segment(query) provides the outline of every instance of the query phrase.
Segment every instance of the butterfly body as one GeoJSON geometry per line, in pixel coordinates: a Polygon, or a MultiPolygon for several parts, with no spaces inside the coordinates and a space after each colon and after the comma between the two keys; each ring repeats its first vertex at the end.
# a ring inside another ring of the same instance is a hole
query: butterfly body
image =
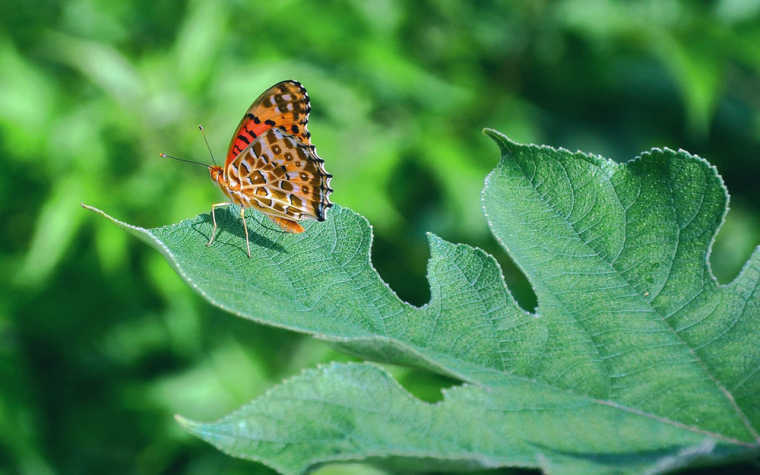
{"type": "MultiPolygon", "coordinates": [[[[224,166],[209,167],[210,176],[232,203],[240,205],[242,218],[245,208],[254,208],[264,213],[286,232],[299,233],[305,229],[297,222],[304,219],[325,220],[327,211],[332,205],[329,199],[331,175],[327,173],[320,158],[311,142],[307,126],[310,108],[309,97],[302,85],[294,81],[284,81],[271,87],[255,100],[242,119],[231,140],[224,166]]],[[[216,225],[213,208],[229,203],[221,203],[212,206],[214,229],[208,245],[213,242],[216,225]]],[[[243,222],[247,239],[247,228],[243,222]]]]}

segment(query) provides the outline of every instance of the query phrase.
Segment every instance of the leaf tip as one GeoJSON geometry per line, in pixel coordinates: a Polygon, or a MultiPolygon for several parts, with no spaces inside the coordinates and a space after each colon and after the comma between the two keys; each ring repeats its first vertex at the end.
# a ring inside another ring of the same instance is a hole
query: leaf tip
{"type": "Polygon", "coordinates": [[[200,423],[189,419],[179,414],[175,414],[174,417],[175,421],[181,425],[184,429],[192,433],[197,433],[201,425],[200,423]]]}
{"type": "Polygon", "coordinates": [[[485,135],[491,138],[499,147],[503,155],[511,155],[514,151],[514,149],[517,144],[511,140],[504,134],[494,129],[488,128],[484,128],[482,131],[485,135]]]}
{"type": "Polygon", "coordinates": [[[105,217],[113,221],[117,221],[115,219],[106,213],[102,210],[91,205],[89,205],[83,202],[80,202],[80,206],[85,209],[105,217]]]}
{"type": "Polygon", "coordinates": [[[105,217],[110,220],[114,221],[118,221],[106,213],[102,210],[91,205],[89,205],[83,202],[80,202],[80,206],[85,209],[105,217]]]}
{"type": "Polygon", "coordinates": [[[449,242],[437,235],[428,231],[426,235],[430,251],[431,259],[429,262],[429,266],[434,261],[438,259],[441,255],[446,253],[450,248],[458,246],[457,245],[449,242]]]}
{"type": "Polygon", "coordinates": [[[482,131],[483,134],[490,137],[495,140],[497,140],[501,138],[505,138],[504,134],[494,129],[490,128],[483,128],[482,131]]]}
{"type": "Polygon", "coordinates": [[[441,241],[443,240],[439,236],[434,233],[430,232],[426,232],[426,237],[429,243],[433,244],[441,241]]]}
{"type": "Polygon", "coordinates": [[[144,236],[148,231],[146,229],[126,223],[115,218],[104,211],[100,209],[85,203],[79,203],[83,208],[93,212],[109,220],[119,226],[139,236],[144,236]]]}

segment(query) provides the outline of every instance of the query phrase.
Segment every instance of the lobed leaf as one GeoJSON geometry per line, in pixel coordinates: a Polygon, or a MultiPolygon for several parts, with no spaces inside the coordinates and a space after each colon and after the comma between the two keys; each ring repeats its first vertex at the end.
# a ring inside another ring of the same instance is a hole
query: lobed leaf
{"type": "Polygon", "coordinates": [[[241,317],[314,335],[365,359],[421,367],[460,379],[464,385],[446,392],[443,402],[428,405],[405,392],[385,371],[371,364],[336,364],[309,371],[277,387],[245,407],[213,423],[181,422],[192,432],[230,454],[262,462],[284,473],[299,473],[329,461],[366,460],[405,469],[454,469],[514,466],[539,467],[550,472],[665,471],[695,463],[714,463],[729,457],[751,457],[760,453],[760,346],[760,247],[731,285],[718,285],[708,266],[709,249],[726,212],[728,195],[718,173],[705,160],[682,151],[655,149],[624,165],[583,153],[516,143],[489,129],[502,152],[502,160],[486,180],[482,203],[492,232],[526,274],[538,297],[536,315],[522,311],[507,290],[498,263],[484,251],[429,235],[431,257],[427,267],[432,300],[420,308],[399,300],[370,265],[371,228],[364,218],[337,205],[325,223],[310,223],[303,235],[282,234],[258,214],[249,220],[252,260],[246,259],[243,232],[234,209],[217,213],[221,231],[211,249],[205,247],[211,227],[209,214],[151,230],[118,223],[161,251],[181,276],[210,302],[241,317]]]}

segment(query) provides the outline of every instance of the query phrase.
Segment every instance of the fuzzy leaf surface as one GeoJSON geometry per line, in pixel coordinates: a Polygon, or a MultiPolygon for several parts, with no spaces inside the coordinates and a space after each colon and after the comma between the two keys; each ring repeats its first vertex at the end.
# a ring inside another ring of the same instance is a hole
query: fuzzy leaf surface
{"type": "Polygon", "coordinates": [[[462,380],[465,384],[446,392],[442,402],[430,405],[411,396],[382,369],[372,364],[335,364],[302,373],[215,423],[182,422],[190,431],[231,455],[260,461],[284,473],[301,473],[322,463],[360,459],[403,469],[451,470],[513,466],[536,467],[555,473],[662,472],[696,463],[714,463],[728,457],[752,457],[760,453],[760,290],[760,248],[756,250],[738,277],[731,284],[718,285],[707,264],[711,243],[726,213],[728,194],[716,170],[702,159],[682,151],[654,149],[625,164],[578,152],[514,143],[496,131],[486,131],[500,147],[502,158],[483,189],[483,206],[490,229],[532,283],[539,302],[535,315],[521,310],[507,290],[497,261],[481,250],[429,235],[431,255],[427,268],[432,300],[420,308],[398,300],[370,263],[371,228],[363,217],[336,205],[325,223],[309,223],[301,235],[282,234],[260,214],[248,219],[252,257],[249,261],[237,209],[217,210],[220,231],[213,246],[205,248],[212,225],[207,214],[166,227],[147,229],[116,222],[158,249],[189,284],[213,304],[250,320],[310,334],[366,359],[424,368],[462,380]]]}

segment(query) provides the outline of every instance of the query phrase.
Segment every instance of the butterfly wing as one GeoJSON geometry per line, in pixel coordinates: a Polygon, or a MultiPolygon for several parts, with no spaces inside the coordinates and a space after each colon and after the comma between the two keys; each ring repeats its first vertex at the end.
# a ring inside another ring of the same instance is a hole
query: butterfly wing
{"type": "Polygon", "coordinates": [[[311,109],[309,96],[305,88],[298,81],[288,80],[276,84],[268,89],[257,98],[246,112],[232,137],[228,150],[225,165],[229,164],[240,153],[260,136],[269,129],[276,128],[294,137],[303,144],[311,145],[310,134],[307,129],[309,113],[311,109]]]}
{"type": "Polygon", "coordinates": [[[240,201],[249,203],[266,214],[287,231],[296,232],[300,225],[294,222],[306,218],[324,221],[327,211],[332,205],[329,199],[331,175],[326,172],[323,165],[324,161],[316,153],[314,147],[303,143],[295,137],[277,128],[271,128],[261,134],[226,166],[225,173],[229,182],[246,198],[240,201]],[[290,224],[295,224],[298,228],[289,229],[290,224]],[[291,223],[281,223],[282,219],[291,223]]]}

